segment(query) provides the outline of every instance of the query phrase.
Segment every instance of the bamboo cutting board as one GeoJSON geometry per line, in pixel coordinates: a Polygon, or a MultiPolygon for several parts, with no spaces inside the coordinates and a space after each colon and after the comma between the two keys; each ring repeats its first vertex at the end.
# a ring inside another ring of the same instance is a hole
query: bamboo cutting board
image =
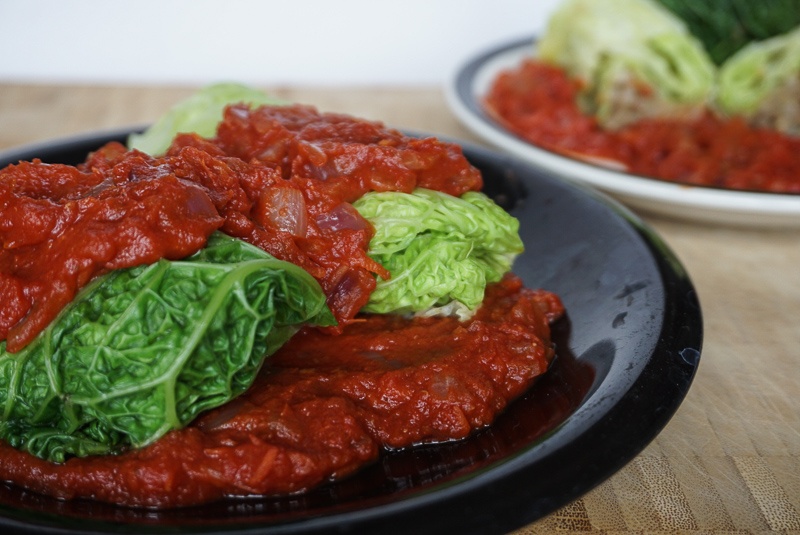
{"type": "MultiPolygon", "coordinates": [[[[613,533],[769,533],[800,534],[800,231],[788,229],[725,228],[641,215],[675,251],[688,270],[698,292],[703,310],[705,339],[698,375],[682,407],[656,440],[622,470],[577,501],[518,531],[516,535],[570,531],[613,533]]],[[[148,123],[175,102],[191,93],[194,88],[49,86],[0,84],[0,149],[86,131],[148,123]]],[[[383,121],[392,126],[475,141],[447,110],[442,94],[437,88],[327,88],[271,88],[276,97],[318,106],[321,110],[340,112],[383,121]]]]}

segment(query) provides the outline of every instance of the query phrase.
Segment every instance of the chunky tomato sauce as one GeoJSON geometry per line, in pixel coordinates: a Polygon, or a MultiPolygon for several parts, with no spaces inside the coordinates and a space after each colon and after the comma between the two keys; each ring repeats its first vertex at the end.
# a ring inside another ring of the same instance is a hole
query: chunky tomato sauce
{"type": "Polygon", "coordinates": [[[7,351],[16,352],[32,340],[91,278],[109,270],[151,263],[159,258],[180,259],[200,249],[216,228],[258,246],[277,257],[301,266],[319,280],[340,323],[345,324],[366,302],[375,284],[374,273],[388,279],[388,273],[365,254],[373,230],[350,204],[368,191],[412,191],[416,186],[437,189],[457,196],[482,186],[481,174],[466,161],[459,147],[432,139],[414,139],[378,124],[341,115],[323,114],[305,106],[248,108],[230,107],[215,139],[207,140],[194,135],[180,135],[164,157],[154,158],[112,143],[93,153],[83,165],[76,167],[33,161],[0,170],[0,340],[7,339],[7,351]]]}
{"type": "Polygon", "coordinates": [[[188,427],[171,433],[149,447],[119,455],[71,459],[56,465],[0,444],[0,477],[37,491],[62,498],[86,497],[131,506],[167,507],[194,504],[232,495],[267,495],[297,492],[350,473],[377,458],[382,448],[400,448],[419,443],[459,439],[488,424],[515,398],[522,394],[547,368],[553,356],[548,324],[563,313],[563,306],[553,294],[525,289],[518,278],[511,276],[487,289],[487,301],[472,320],[464,324],[453,318],[405,318],[398,316],[369,316],[347,326],[341,334],[332,336],[309,329],[301,332],[269,360],[255,384],[240,398],[201,417],[188,427]]]}
{"type": "Polygon", "coordinates": [[[365,254],[373,229],[349,204],[368,191],[408,191],[421,186],[457,195],[482,187],[481,173],[470,165],[457,146],[430,139],[413,139],[377,124],[296,107],[229,108],[214,140],[181,134],[163,157],[151,157],[111,142],[77,167],[27,161],[0,171],[0,310],[0,331],[11,352],[25,346],[90,279],[108,270],[154,261],[158,257],[181,258],[201,248],[210,233],[219,229],[307,269],[321,284],[341,326],[336,330],[304,329],[268,361],[253,387],[239,398],[200,417],[187,428],[169,433],[151,446],[117,455],[74,458],[57,465],[0,444],[0,478],[42,493],[63,498],[84,497],[130,506],[170,507],[202,503],[226,496],[294,493],[353,472],[376,459],[383,448],[402,448],[418,443],[457,440],[486,425],[546,370],[553,356],[549,325],[565,311],[555,294],[526,289],[513,274],[488,288],[486,301],[469,323],[450,318],[415,318],[357,315],[375,285],[375,275],[389,275],[365,254]]]}
{"type": "Polygon", "coordinates": [[[529,142],[555,152],[592,161],[610,160],[610,165],[621,166],[630,173],[688,184],[750,190],[790,193],[800,193],[800,140],[775,131],[750,127],[741,118],[723,119],[708,112],[693,120],[643,120],[614,131],[603,130],[593,117],[583,114],[576,103],[580,84],[569,79],[561,69],[533,60],[525,60],[516,68],[503,72],[496,78],[485,99],[486,108],[504,127],[529,142]]]}

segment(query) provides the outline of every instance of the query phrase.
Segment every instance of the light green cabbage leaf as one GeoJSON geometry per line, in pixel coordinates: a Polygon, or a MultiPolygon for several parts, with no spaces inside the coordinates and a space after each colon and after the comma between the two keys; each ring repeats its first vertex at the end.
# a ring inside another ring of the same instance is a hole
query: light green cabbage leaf
{"type": "Polygon", "coordinates": [[[800,41],[800,26],[791,32],[762,41],[750,43],[728,59],[720,68],[719,86],[716,104],[718,109],[725,115],[743,117],[756,126],[778,130],[793,135],[800,135],[800,41]]]}
{"type": "Polygon", "coordinates": [[[49,327],[21,351],[11,354],[5,351],[5,343],[0,343],[0,438],[17,448],[46,459],[60,462],[69,457],[113,453],[150,444],[171,430],[185,426],[203,411],[226,403],[249,388],[265,359],[287,341],[303,324],[330,325],[335,323],[318,282],[300,267],[278,260],[246,243],[215,232],[205,249],[182,261],[163,260],[151,265],[113,271],[88,284],[49,327]]]}
{"type": "Polygon", "coordinates": [[[222,119],[224,108],[229,105],[242,103],[255,106],[260,105],[279,105],[284,103],[271,97],[262,91],[236,83],[218,83],[202,88],[174,106],[141,134],[131,134],[128,139],[128,148],[138,150],[154,156],[162,155],[168,148],[176,135],[180,133],[195,133],[203,137],[213,137],[216,133],[217,126],[222,119]]]}
{"type": "Polygon", "coordinates": [[[388,270],[392,276],[387,281],[379,278],[377,286],[363,311],[374,313],[414,313],[468,316],[482,303],[486,284],[497,281],[509,270],[516,256],[523,251],[523,244],[518,234],[519,222],[482,193],[469,192],[458,198],[441,192],[418,188],[411,194],[395,192],[373,192],[365,195],[353,205],[376,229],[369,246],[369,255],[388,270]]]}
{"type": "Polygon", "coordinates": [[[699,112],[709,103],[715,84],[716,68],[701,44],[688,30],[682,21],[662,6],[651,0],[568,0],[551,16],[545,33],[536,46],[536,53],[540,59],[563,68],[569,76],[580,81],[582,88],[579,103],[584,111],[596,116],[601,125],[613,129],[645,118],[660,117],[686,117],[699,112]]]}

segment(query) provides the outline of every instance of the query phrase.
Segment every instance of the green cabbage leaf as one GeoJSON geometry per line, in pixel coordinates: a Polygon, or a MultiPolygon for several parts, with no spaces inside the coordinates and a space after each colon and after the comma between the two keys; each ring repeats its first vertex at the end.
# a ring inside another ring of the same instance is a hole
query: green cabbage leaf
{"type": "Polygon", "coordinates": [[[375,227],[375,234],[369,245],[369,255],[388,270],[392,276],[387,280],[380,279],[363,312],[439,315],[455,315],[466,318],[482,303],[486,284],[499,280],[510,268],[517,255],[523,251],[523,244],[518,234],[519,222],[482,193],[469,192],[457,198],[441,192],[419,188],[410,194],[395,192],[371,192],[354,202],[354,207],[375,227]]]}
{"type": "Polygon", "coordinates": [[[178,133],[195,133],[203,137],[214,137],[217,127],[223,116],[223,112],[226,106],[241,103],[252,105],[278,105],[283,103],[258,90],[238,83],[220,83],[205,86],[174,106],[141,134],[131,134],[128,139],[128,148],[139,150],[154,156],[162,155],[168,148],[178,133]]]}
{"type": "Polygon", "coordinates": [[[110,272],[92,281],[32,343],[13,355],[0,343],[0,400],[3,404],[0,437],[13,446],[45,459],[61,462],[68,457],[115,453],[148,445],[171,430],[185,426],[201,412],[226,403],[249,388],[265,359],[287,341],[303,324],[330,325],[336,323],[316,280],[298,266],[277,260],[260,249],[217,232],[210,237],[207,247],[182,261],[161,260],[154,264],[110,272]]]}
{"type": "Polygon", "coordinates": [[[710,101],[715,86],[716,68],[701,44],[688,30],[683,21],[662,6],[650,0],[568,0],[551,16],[545,33],[536,45],[537,55],[541,60],[561,67],[571,78],[579,80],[582,88],[578,103],[585,112],[595,116],[600,124],[607,128],[614,129],[645,118],[660,117],[685,117],[700,112],[710,101]]]}
{"type": "Polygon", "coordinates": [[[718,93],[716,103],[718,109],[726,116],[740,116],[757,126],[778,130],[793,135],[800,135],[800,108],[797,97],[800,93],[800,26],[792,31],[763,41],[753,42],[741,49],[727,60],[720,69],[718,93]]]}

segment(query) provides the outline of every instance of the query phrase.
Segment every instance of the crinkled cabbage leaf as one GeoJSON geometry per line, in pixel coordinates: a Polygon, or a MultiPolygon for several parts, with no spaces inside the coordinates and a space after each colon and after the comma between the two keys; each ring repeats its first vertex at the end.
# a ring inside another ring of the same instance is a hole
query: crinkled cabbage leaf
{"type": "Polygon", "coordinates": [[[518,233],[519,222],[481,192],[468,192],[458,198],[441,192],[418,188],[413,193],[385,192],[368,193],[354,203],[355,207],[376,229],[369,246],[369,255],[392,274],[388,280],[378,279],[377,286],[364,310],[373,313],[415,313],[468,316],[482,303],[486,284],[497,281],[509,270],[515,258],[524,248],[518,233]]]}
{"type": "Polygon", "coordinates": [[[793,135],[800,135],[800,57],[800,27],[788,33],[758,42],[754,42],[741,49],[724,63],[720,70],[717,106],[725,115],[743,117],[756,126],[778,130],[793,135]]]}
{"type": "Polygon", "coordinates": [[[222,118],[224,109],[228,105],[242,103],[253,105],[276,105],[282,103],[259,90],[237,83],[219,83],[203,87],[186,99],[178,103],[141,134],[132,134],[128,140],[128,147],[156,156],[164,153],[178,133],[195,133],[203,137],[214,137],[217,127],[222,118]]]}
{"type": "Polygon", "coordinates": [[[212,235],[206,248],[182,261],[161,260],[154,264],[115,271],[98,278],[84,288],[52,324],[24,349],[14,354],[6,353],[4,343],[0,344],[0,400],[3,404],[0,438],[39,457],[59,462],[68,457],[113,453],[149,444],[171,430],[183,427],[203,411],[227,403],[250,386],[265,359],[291,337],[302,324],[333,325],[335,321],[316,280],[299,267],[276,259],[245,242],[217,233],[212,235]]]}
{"type": "Polygon", "coordinates": [[[579,104],[585,112],[594,115],[603,127],[614,129],[644,118],[659,117],[687,117],[699,112],[708,104],[714,88],[716,69],[700,42],[688,30],[682,21],[662,6],[650,0],[567,0],[551,17],[546,32],[537,44],[537,53],[540,59],[563,68],[569,76],[580,81],[582,87],[579,104]]]}

